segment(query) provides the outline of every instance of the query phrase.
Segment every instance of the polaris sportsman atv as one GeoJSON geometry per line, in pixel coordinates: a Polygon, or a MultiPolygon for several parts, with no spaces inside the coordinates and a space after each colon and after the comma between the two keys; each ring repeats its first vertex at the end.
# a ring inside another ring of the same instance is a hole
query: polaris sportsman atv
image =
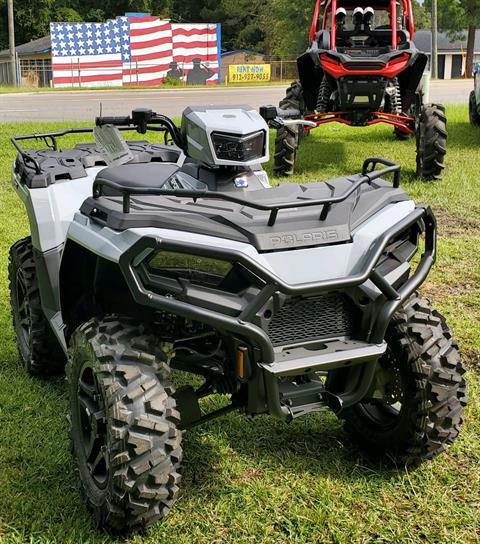
{"type": "Polygon", "coordinates": [[[471,92],[469,98],[469,114],[470,122],[472,126],[480,126],[480,64],[476,64],[474,70],[474,88],[471,92]]]}
{"type": "MultiPolygon", "coordinates": [[[[315,127],[333,122],[358,127],[384,123],[394,126],[394,134],[400,141],[416,135],[417,163],[417,176],[427,180],[440,179],[443,171],[447,137],[445,107],[437,104],[424,104],[424,73],[428,57],[417,50],[413,42],[414,26],[411,0],[379,0],[372,4],[367,0],[317,0],[310,35],[310,47],[298,60],[299,81],[294,82],[281,102],[280,108],[297,110],[297,117],[312,121],[315,127]]],[[[277,133],[274,170],[277,175],[292,175],[294,170],[297,149],[302,137],[313,128],[291,125],[280,128],[277,133]]]]}
{"type": "MultiPolygon", "coordinates": [[[[466,402],[466,388],[458,348],[443,317],[415,292],[427,276],[436,257],[436,223],[429,206],[416,206],[400,187],[400,167],[383,159],[367,159],[360,173],[320,183],[284,184],[272,189],[261,165],[268,160],[268,125],[256,111],[241,106],[228,108],[198,107],[185,109],[180,129],[170,119],[147,110],[135,110],[130,117],[98,118],[96,128],[12,138],[19,153],[13,168],[13,187],[26,206],[32,235],[16,243],[10,250],[9,274],[13,320],[20,354],[27,372],[43,377],[66,369],[70,402],[71,439],[85,499],[100,526],[115,533],[147,526],[166,515],[179,493],[182,431],[236,409],[251,417],[268,413],[287,422],[304,415],[330,409],[345,421],[345,429],[367,450],[414,464],[442,452],[459,434],[466,402]],[[144,140],[125,142],[122,130],[164,130],[166,145],[151,144],[144,140]],[[97,142],[60,150],[58,140],[64,135],[93,131],[97,142]],[[171,368],[201,376],[200,386],[172,386],[171,368]],[[225,406],[209,414],[200,400],[215,393],[225,395],[225,406]],[[47,149],[27,151],[21,145],[32,140],[44,140],[47,149]],[[424,251],[412,265],[421,244],[424,251]],[[393,184],[383,178],[392,175],[393,184]]],[[[261,113],[270,119],[272,110],[261,113]]]]}

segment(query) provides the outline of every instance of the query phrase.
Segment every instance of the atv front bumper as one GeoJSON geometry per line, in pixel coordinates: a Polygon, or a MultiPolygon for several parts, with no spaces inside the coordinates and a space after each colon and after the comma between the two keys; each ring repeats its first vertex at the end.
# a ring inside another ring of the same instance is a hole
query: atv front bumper
{"type": "Polygon", "coordinates": [[[202,248],[186,242],[171,242],[148,236],[141,239],[123,254],[120,260],[120,266],[135,300],[139,304],[206,324],[219,331],[239,339],[256,353],[255,362],[264,382],[269,413],[282,417],[291,417],[291,411],[280,402],[279,385],[282,378],[350,367],[358,367],[358,381],[352,389],[352,393],[334,401],[337,406],[344,408],[362,399],[370,387],[376,362],[386,351],[385,333],[393,315],[425,280],[436,258],[436,223],[431,208],[421,205],[375,241],[362,267],[355,275],[300,285],[289,285],[243,253],[221,248],[202,248]],[[255,317],[277,292],[288,296],[313,295],[364,285],[367,281],[372,282],[380,294],[374,321],[365,340],[335,339],[325,340],[309,346],[295,346],[286,350],[275,349],[267,332],[253,323],[255,317]],[[172,296],[159,295],[144,285],[138,270],[143,256],[160,248],[164,250],[238,262],[264,282],[264,286],[259,293],[237,317],[178,300],[172,296]],[[388,245],[400,235],[416,224],[425,233],[425,250],[415,271],[397,289],[377,269],[378,262],[388,245]]]}

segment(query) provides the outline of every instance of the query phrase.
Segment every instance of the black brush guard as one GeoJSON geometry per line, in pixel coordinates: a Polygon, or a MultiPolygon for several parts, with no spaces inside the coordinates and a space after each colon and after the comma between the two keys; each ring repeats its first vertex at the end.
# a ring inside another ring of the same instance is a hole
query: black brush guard
{"type": "MultiPolygon", "coordinates": [[[[385,333],[393,315],[425,280],[436,258],[436,220],[429,206],[419,206],[405,218],[378,238],[373,246],[362,270],[353,276],[296,285],[286,283],[271,272],[260,267],[256,261],[240,252],[213,247],[202,248],[190,243],[173,242],[152,237],[144,237],[126,251],[120,259],[120,266],[136,303],[206,324],[220,331],[234,335],[259,350],[259,365],[262,370],[269,413],[285,419],[293,418],[290,408],[280,402],[279,377],[354,366],[353,370],[358,379],[353,386],[340,397],[332,396],[330,400],[326,391],[325,402],[338,411],[359,402],[368,392],[374,375],[376,362],[386,349],[385,333]],[[276,292],[291,296],[317,294],[361,285],[371,280],[384,296],[384,302],[379,310],[373,326],[365,342],[349,341],[342,347],[331,344],[326,350],[306,354],[300,352],[298,357],[281,360],[275,351],[267,332],[252,323],[255,316],[276,292]],[[152,249],[181,252],[206,257],[216,258],[240,263],[262,280],[265,285],[237,318],[155,293],[144,286],[138,273],[139,255],[145,255],[152,249]],[[396,290],[376,269],[376,265],[391,240],[415,225],[425,232],[425,250],[415,271],[403,285],[396,290]]],[[[261,205],[228,195],[207,193],[191,194],[192,198],[217,198],[241,203],[247,206],[271,211],[269,224],[274,222],[279,210],[298,206],[298,202],[279,205],[261,205]]],[[[344,201],[354,190],[349,189],[347,197],[344,193],[336,198],[305,202],[303,206],[323,204],[328,213],[332,203],[344,201]]],[[[125,207],[131,194],[144,194],[142,190],[119,187],[123,193],[125,207]]],[[[147,194],[163,194],[186,197],[185,191],[166,191],[156,190],[147,194]]],[[[369,182],[379,172],[367,173],[356,184],[356,190],[363,183],[369,182]]],[[[397,187],[399,179],[399,167],[395,165],[384,169],[395,173],[397,187]]],[[[364,169],[375,167],[377,158],[365,162],[364,169]]],[[[115,188],[110,182],[100,182],[96,187],[109,186],[115,188]]]]}

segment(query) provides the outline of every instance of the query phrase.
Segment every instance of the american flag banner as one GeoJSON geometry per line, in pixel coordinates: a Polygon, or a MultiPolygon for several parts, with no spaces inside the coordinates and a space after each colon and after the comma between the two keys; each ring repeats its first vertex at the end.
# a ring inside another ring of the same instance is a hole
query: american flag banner
{"type": "Polygon", "coordinates": [[[137,85],[148,86],[162,84],[167,77],[180,80],[187,84],[210,84],[219,82],[219,74],[221,43],[221,26],[216,24],[174,24],[153,16],[144,17],[121,17],[102,23],[51,23],[53,86],[58,87],[79,87],[137,85]]]}
{"type": "Polygon", "coordinates": [[[219,83],[219,59],[221,52],[221,47],[220,26],[215,24],[172,24],[173,43],[174,53],[174,60],[182,69],[188,82],[190,79],[191,84],[219,83]]]}
{"type": "Polygon", "coordinates": [[[50,24],[52,47],[52,61],[53,83],[55,87],[90,86],[121,86],[123,82],[123,55],[129,52],[130,47],[128,34],[122,26],[120,19],[103,23],[54,23],[50,24]]]}

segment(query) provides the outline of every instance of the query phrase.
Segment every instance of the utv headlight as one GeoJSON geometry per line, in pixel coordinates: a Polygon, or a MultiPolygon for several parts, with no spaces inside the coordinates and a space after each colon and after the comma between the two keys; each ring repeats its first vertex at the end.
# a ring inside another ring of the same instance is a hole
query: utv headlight
{"type": "Polygon", "coordinates": [[[230,272],[233,266],[230,262],[211,258],[181,253],[166,251],[159,251],[154,253],[148,262],[147,267],[150,274],[167,278],[176,279],[183,279],[195,284],[204,285],[212,287],[218,287],[222,281],[230,272]]]}
{"type": "Polygon", "coordinates": [[[264,130],[244,136],[239,136],[226,133],[214,132],[211,136],[215,154],[218,160],[230,161],[240,163],[244,163],[263,158],[265,153],[265,141],[266,135],[264,130]]]}

